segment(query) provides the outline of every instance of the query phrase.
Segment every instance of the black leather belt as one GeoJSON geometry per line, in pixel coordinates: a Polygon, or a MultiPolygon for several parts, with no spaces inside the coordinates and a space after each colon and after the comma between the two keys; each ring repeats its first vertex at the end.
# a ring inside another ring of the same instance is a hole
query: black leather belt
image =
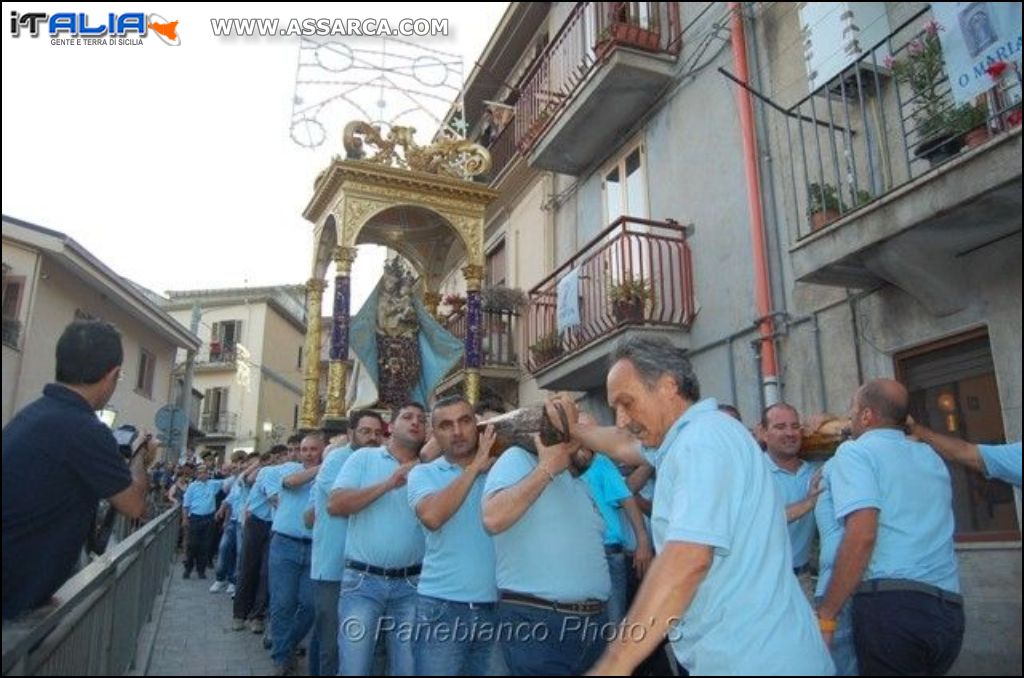
{"type": "Polygon", "coordinates": [[[388,578],[401,578],[419,575],[423,565],[417,564],[401,568],[383,568],[352,560],[346,560],[346,567],[353,570],[388,578]]]}
{"type": "Polygon", "coordinates": [[[287,534],[280,532],[275,531],[273,534],[284,538],[293,541],[308,545],[312,545],[312,539],[308,537],[298,537],[287,534]]]}
{"type": "Polygon", "coordinates": [[[921,593],[962,606],[964,598],[960,594],[948,591],[926,583],[903,579],[873,579],[861,583],[856,590],[857,594],[866,594],[882,592],[903,591],[921,593]]]}
{"type": "Polygon", "coordinates": [[[525,594],[507,591],[500,591],[500,600],[504,603],[508,603],[555,611],[559,613],[589,615],[598,614],[604,611],[606,607],[606,602],[594,599],[576,602],[556,602],[525,594]]]}
{"type": "Polygon", "coordinates": [[[809,564],[805,563],[804,565],[793,568],[793,571],[796,576],[799,576],[805,573],[810,573],[811,569],[809,564]]]}
{"type": "Polygon", "coordinates": [[[624,553],[624,547],[620,544],[605,544],[604,549],[606,555],[611,555],[620,554],[624,553]]]}

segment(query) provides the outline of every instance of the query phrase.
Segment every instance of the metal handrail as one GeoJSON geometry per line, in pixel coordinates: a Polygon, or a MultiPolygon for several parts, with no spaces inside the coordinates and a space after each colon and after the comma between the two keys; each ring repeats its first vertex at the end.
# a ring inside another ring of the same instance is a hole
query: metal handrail
{"type": "Polygon", "coordinates": [[[180,514],[176,506],[168,509],[117,544],[73,576],[53,594],[59,604],[41,608],[16,621],[4,623],[2,635],[2,670],[4,675],[64,674],[69,675],[121,675],[133,666],[140,629],[152,615],[154,603],[163,586],[173,561],[180,514]]]}

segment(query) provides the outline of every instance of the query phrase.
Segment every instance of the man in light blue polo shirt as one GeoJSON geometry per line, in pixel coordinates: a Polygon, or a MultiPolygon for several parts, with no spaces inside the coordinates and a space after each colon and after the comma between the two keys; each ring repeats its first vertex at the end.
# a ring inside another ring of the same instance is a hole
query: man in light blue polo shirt
{"type": "Polygon", "coordinates": [[[415,675],[496,675],[502,666],[496,641],[495,604],[497,599],[494,546],[481,521],[481,504],[486,474],[495,461],[490,455],[494,441],[493,430],[478,436],[476,419],[472,405],[462,396],[450,396],[435,403],[432,413],[432,431],[444,455],[432,462],[415,467],[408,476],[408,500],[424,528],[426,549],[418,589],[414,646],[415,675]]]}
{"type": "MultiPolygon", "coordinates": [[[[831,478],[835,459],[831,459],[823,465],[820,484],[821,492],[815,505],[814,515],[819,537],[820,550],[818,563],[819,573],[815,591],[815,607],[819,606],[830,583],[838,550],[844,534],[843,522],[836,517],[831,487],[831,478]]],[[[859,676],[853,633],[852,601],[848,600],[843,606],[835,619],[836,627],[829,644],[830,652],[836,668],[836,676],[859,676]]]]}
{"type": "MultiPolygon", "coordinates": [[[[832,675],[834,667],[814,621],[813,613],[792,572],[792,558],[782,501],[758,445],[739,421],[720,411],[713,399],[700,400],[699,383],[684,352],[662,337],[636,337],[617,347],[607,379],[609,403],[615,412],[617,426],[635,436],[649,451],[658,471],[651,522],[657,555],[623,624],[624,629],[591,672],[603,675],[627,675],[668,635],[679,662],[693,674],[832,675]]],[[[583,439],[587,431],[583,429],[572,436],[583,439]]],[[[600,441],[591,443],[608,450],[600,441]]]]}
{"type": "Polygon", "coordinates": [[[794,572],[800,580],[801,587],[810,599],[813,590],[809,561],[815,526],[813,511],[820,489],[820,463],[812,463],[801,460],[798,455],[802,441],[802,433],[799,415],[796,409],[787,403],[779,402],[768,407],[763,411],[760,434],[766,447],[766,457],[773,479],[783,496],[793,556],[794,572]]]}
{"type": "Polygon", "coordinates": [[[982,474],[987,478],[1001,480],[1020,489],[1022,482],[1022,442],[1006,444],[974,444],[961,439],[941,434],[910,420],[910,434],[918,438],[929,445],[941,456],[948,461],[960,464],[982,474]]]}
{"type": "Polygon", "coordinates": [[[325,443],[323,433],[315,432],[304,436],[300,444],[300,462],[290,462],[281,466],[279,472],[281,479],[278,506],[274,516],[268,562],[270,612],[271,616],[272,657],[278,675],[287,675],[293,670],[297,645],[309,631],[314,619],[314,598],[310,576],[312,534],[304,519],[313,481],[318,471],[325,443]]]}
{"type": "Polygon", "coordinates": [[[209,560],[209,550],[216,506],[216,496],[222,486],[222,480],[210,478],[208,466],[201,464],[196,468],[196,479],[189,484],[182,501],[182,525],[188,532],[188,550],[182,578],[188,579],[194,567],[200,579],[206,579],[205,571],[209,560]]]}
{"type": "Polygon", "coordinates": [[[959,589],[958,567],[953,545],[954,523],[950,477],[945,464],[928,445],[908,439],[904,432],[909,399],[905,386],[890,379],[877,379],[864,384],[854,395],[851,428],[854,439],[841,444],[834,458],[830,484],[837,519],[843,521],[845,529],[830,583],[818,611],[824,630],[829,620],[835,620],[846,600],[853,595],[854,634],[860,671],[866,675],[944,675],[959,654],[964,630],[964,616],[959,589]]]}
{"type": "Polygon", "coordinates": [[[237,631],[245,630],[247,622],[251,631],[262,635],[265,630],[264,619],[267,609],[267,562],[271,535],[272,507],[265,489],[271,476],[276,477],[278,467],[286,458],[288,447],[279,443],[260,456],[260,466],[244,474],[242,481],[250,485],[244,509],[241,568],[238,587],[233,603],[233,628],[237,631]]]}
{"type": "Polygon", "coordinates": [[[352,454],[337,477],[329,499],[328,513],[349,517],[346,539],[346,566],[343,572],[339,608],[339,675],[369,675],[373,667],[374,651],[379,636],[386,639],[389,675],[413,675],[412,628],[414,622],[416,590],[424,552],[424,539],[420,524],[409,505],[405,486],[408,474],[418,462],[418,453],[426,435],[426,414],[421,404],[409,403],[395,409],[392,419],[392,436],[385,447],[364,448],[352,454]]]}
{"type": "Polygon", "coordinates": [[[505,660],[511,675],[581,675],[600,655],[608,632],[607,601],[612,590],[603,546],[604,524],[587,485],[581,477],[592,461],[593,453],[574,442],[547,447],[536,438],[537,455],[515,446],[505,451],[488,474],[484,489],[483,525],[494,538],[497,584],[499,591],[499,636],[505,660]]]}
{"type": "Polygon", "coordinates": [[[340,470],[353,452],[364,447],[379,447],[383,438],[384,422],[380,415],[370,410],[356,410],[349,417],[350,444],[325,451],[325,458],[317,474],[310,497],[313,512],[311,574],[315,590],[316,617],[313,638],[310,644],[311,664],[318,659],[317,671],[310,671],[315,675],[338,675],[338,615],[340,584],[344,568],[345,545],[348,520],[343,517],[330,515],[327,510],[329,495],[340,470]]]}

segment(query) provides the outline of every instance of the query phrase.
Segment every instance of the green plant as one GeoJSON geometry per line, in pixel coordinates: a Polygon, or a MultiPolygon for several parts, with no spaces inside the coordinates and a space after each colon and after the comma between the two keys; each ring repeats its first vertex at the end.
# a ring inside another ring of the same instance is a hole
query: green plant
{"type": "Polygon", "coordinates": [[[808,195],[807,215],[810,216],[816,213],[829,211],[840,212],[844,211],[844,206],[838,194],[836,187],[828,183],[811,182],[807,185],[808,195]]]}
{"type": "Polygon", "coordinates": [[[964,133],[986,125],[989,119],[989,110],[987,104],[983,98],[979,103],[965,103],[949,111],[947,117],[950,131],[964,133]]]}
{"type": "Polygon", "coordinates": [[[503,285],[496,285],[496,286],[484,288],[481,292],[481,300],[483,309],[491,311],[517,311],[527,303],[527,298],[525,293],[521,289],[508,287],[503,285]]]}
{"type": "Polygon", "coordinates": [[[609,297],[612,302],[627,302],[640,303],[645,302],[654,298],[654,293],[650,284],[643,280],[629,276],[617,283],[613,283],[609,285],[609,297]]]}
{"type": "Polygon", "coordinates": [[[547,359],[556,356],[562,352],[562,346],[560,334],[556,331],[553,331],[539,338],[538,341],[530,345],[530,351],[539,359],[547,359]]]}
{"type": "Polygon", "coordinates": [[[942,48],[938,34],[941,28],[934,20],[925,25],[922,36],[910,42],[906,49],[906,57],[899,60],[887,59],[885,63],[892,71],[897,82],[908,85],[912,91],[915,108],[913,114],[918,135],[922,139],[930,139],[950,132],[950,107],[946,88],[943,83],[947,78],[942,48]]]}

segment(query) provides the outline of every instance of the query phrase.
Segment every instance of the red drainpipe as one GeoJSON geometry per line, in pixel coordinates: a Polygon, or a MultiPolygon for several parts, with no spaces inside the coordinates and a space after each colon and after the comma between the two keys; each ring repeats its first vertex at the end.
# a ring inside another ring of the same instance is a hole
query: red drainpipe
{"type": "MultiPolygon", "coordinates": [[[[737,94],[750,220],[750,232],[753,249],[754,278],[761,347],[762,385],[765,397],[766,406],[778,401],[778,369],[773,337],[774,329],[770,282],[767,264],[768,258],[762,210],[762,201],[751,95],[745,88],[737,88],[737,94]]],[[[749,82],[749,74],[741,2],[729,2],[732,48],[737,78],[744,83],[749,82]]]]}

